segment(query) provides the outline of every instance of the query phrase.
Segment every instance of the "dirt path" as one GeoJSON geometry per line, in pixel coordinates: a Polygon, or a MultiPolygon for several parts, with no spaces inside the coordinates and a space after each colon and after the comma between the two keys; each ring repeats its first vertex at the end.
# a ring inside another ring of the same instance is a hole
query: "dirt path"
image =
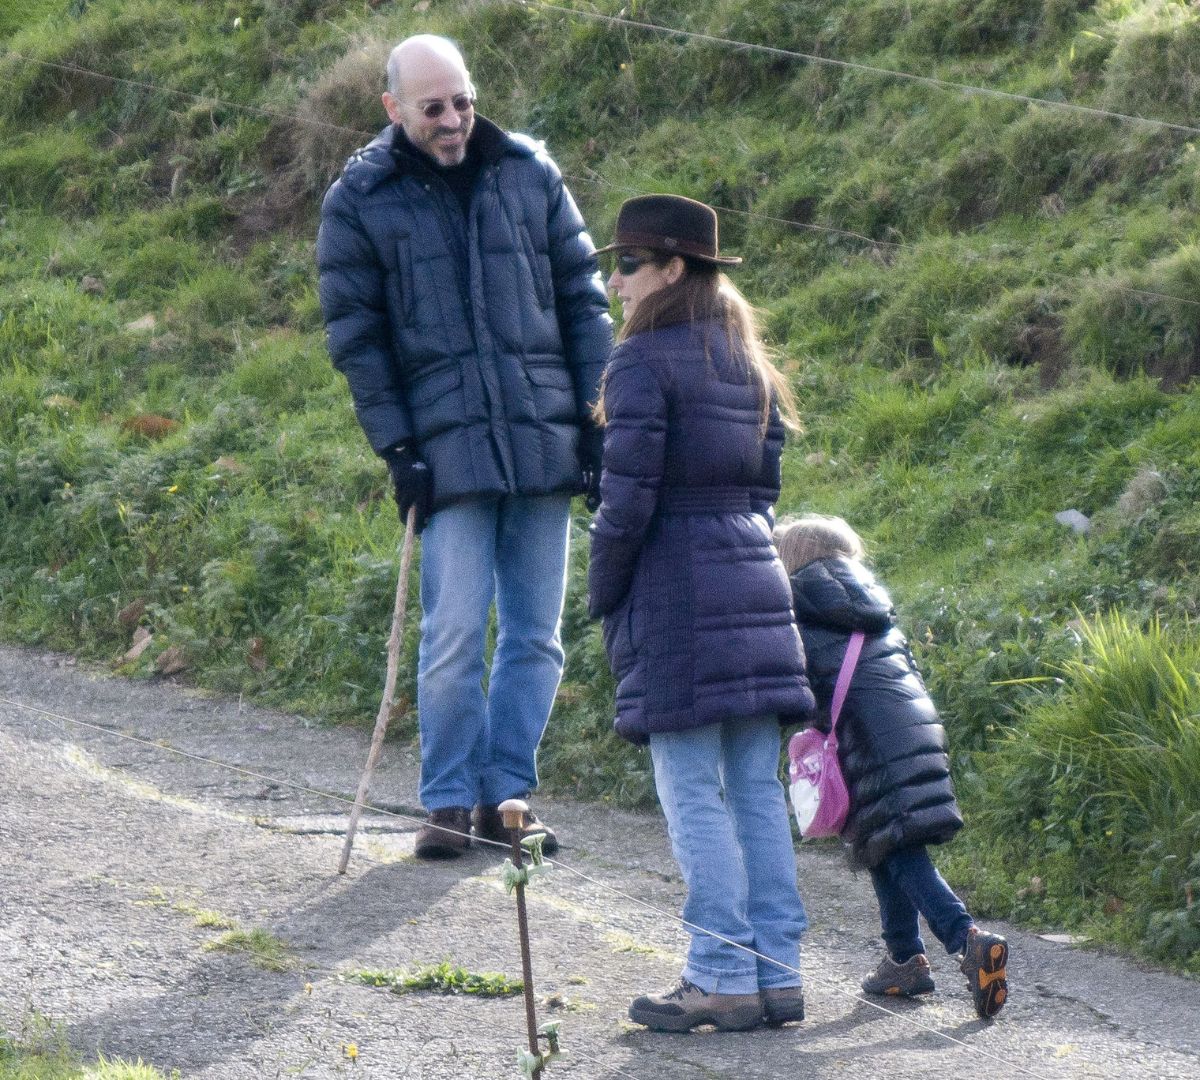
{"type": "MultiPolygon", "coordinates": [[[[160,684],[132,683],[77,668],[65,659],[0,647],[0,944],[0,1030],[14,1033],[31,1010],[56,1020],[84,1053],[145,1060],[190,1080],[278,1077],[519,1078],[515,1055],[525,1040],[521,999],[394,995],[343,978],[349,971],[421,966],[447,960],[470,970],[520,974],[513,903],[499,883],[500,854],[480,850],[451,865],[422,865],[411,857],[414,821],[366,816],[348,875],[335,875],[346,808],[322,797],[178,756],[169,747],[352,798],[368,737],[160,684]],[[231,928],[264,931],[287,944],[284,970],[265,970],[244,954],[211,949],[231,928]],[[146,739],[147,746],[30,711],[40,709],[146,739]]],[[[673,981],[685,942],[676,922],[611,891],[609,886],[674,915],[681,891],[659,816],[546,798],[536,803],[563,839],[562,866],[536,882],[529,895],[540,1019],[558,1017],[570,1056],[553,1063],[546,1078],[921,1077],[1195,1077],[1200,1074],[1200,985],[1003,927],[1013,940],[1012,1002],[995,1024],[976,1021],[960,975],[945,955],[931,957],[940,991],[922,1003],[898,1003],[890,1016],[861,1001],[856,982],[878,959],[877,925],[866,878],[855,878],[828,851],[801,850],[801,882],[813,925],[805,947],[809,1017],[801,1026],[734,1035],[659,1036],[624,1020],[629,998],[673,981]]],[[[390,744],[378,769],[373,800],[402,814],[414,811],[416,763],[411,750],[390,744]]]]}

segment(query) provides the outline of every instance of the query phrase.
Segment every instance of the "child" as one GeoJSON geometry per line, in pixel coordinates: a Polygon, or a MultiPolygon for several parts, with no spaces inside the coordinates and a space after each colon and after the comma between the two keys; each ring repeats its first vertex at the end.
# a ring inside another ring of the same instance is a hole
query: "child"
{"type": "Polygon", "coordinates": [[[853,864],[868,867],[880,907],[882,937],[888,951],[875,972],[861,983],[867,994],[910,996],[932,992],[934,985],[918,925],[919,912],[950,954],[961,954],[961,970],[967,977],[979,1017],[995,1017],[1007,999],[1006,966],[1008,947],[1004,938],[978,929],[966,909],[934,867],[925,844],[948,841],[962,825],[951,780],[944,731],[899,629],[889,596],[864,565],[865,549],[859,536],[840,518],[811,515],[778,525],[775,534],[778,551],[791,580],[795,612],[805,648],[810,682],[818,703],[821,727],[828,728],[830,701],[851,632],[862,630],[866,636],[838,724],[839,760],[852,802],[842,837],[850,845],[853,864]]]}

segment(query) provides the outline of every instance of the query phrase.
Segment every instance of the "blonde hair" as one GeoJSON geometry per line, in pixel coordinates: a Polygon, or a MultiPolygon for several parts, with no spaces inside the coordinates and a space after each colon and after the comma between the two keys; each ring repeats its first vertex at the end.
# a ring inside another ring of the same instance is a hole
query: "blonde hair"
{"type": "Polygon", "coordinates": [[[855,559],[865,558],[866,550],[863,541],[848,523],[841,517],[812,514],[797,518],[785,519],[776,526],[774,537],[778,553],[788,575],[814,560],[840,555],[855,559]]]}
{"type": "MultiPolygon", "coordinates": [[[[774,364],[771,352],[763,340],[757,311],[723,272],[714,264],[653,249],[634,249],[646,251],[654,265],[664,266],[677,256],[684,261],[684,272],[680,279],[644,297],[638,304],[631,319],[621,326],[617,341],[627,340],[632,335],[675,323],[715,321],[722,326],[733,355],[745,357],[747,380],[755,385],[758,392],[760,412],[760,429],[765,433],[769,423],[772,403],[777,406],[784,424],[794,430],[801,430],[795,395],[788,379],[774,364]]],[[[598,423],[605,423],[603,385],[593,413],[598,423]]]]}

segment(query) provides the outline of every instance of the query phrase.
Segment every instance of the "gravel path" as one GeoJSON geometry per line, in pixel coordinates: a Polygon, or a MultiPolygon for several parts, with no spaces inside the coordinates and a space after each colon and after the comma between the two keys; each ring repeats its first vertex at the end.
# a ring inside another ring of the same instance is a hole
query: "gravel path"
{"type": "MultiPolygon", "coordinates": [[[[348,875],[335,874],[347,807],[319,793],[353,797],[369,737],[160,683],[130,682],[77,666],[69,659],[0,646],[0,990],[0,1030],[14,1035],[31,1011],[53,1019],[83,1053],[142,1060],[191,1080],[279,1077],[520,1078],[516,1053],[525,1041],[522,999],[389,993],[345,978],[346,972],[421,966],[441,962],[520,977],[514,904],[500,883],[501,854],[479,849],[448,865],[414,861],[416,761],[411,747],[388,744],[371,798],[400,816],[365,815],[348,875]],[[257,932],[285,946],[278,971],[264,968],[247,952],[214,948],[231,931],[257,932]],[[216,767],[172,751],[213,758],[261,776],[216,767]]],[[[624,1020],[629,998],[674,980],[686,939],[675,921],[682,893],[660,818],[561,799],[535,803],[563,840],[559,867],[534,883],[528,893],[539,1019],[559,1018],[568,1056],[552,1063],[545,1077],[614,1078],[919,1077],[1200,1077],[1200,984],[1001,926],[1012,942],[1012,1002],[994,1024],[976,1020],[961,977],[945,955],[931,957],[940,990],[922,1002],[889,1003],[890,1015],[863,1001],[856,982],[878,959],[877,923],[868,880],[851,875],[828,848],[800,850],[801,882],[813,925],[804,955],[809,1016],[804,1024],[744,1034],[653,1035],[624,1020]]]]}

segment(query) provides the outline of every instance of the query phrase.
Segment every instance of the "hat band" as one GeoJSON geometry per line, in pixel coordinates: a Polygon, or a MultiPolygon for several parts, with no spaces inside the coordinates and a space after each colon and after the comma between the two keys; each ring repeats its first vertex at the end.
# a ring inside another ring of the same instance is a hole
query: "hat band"
{"type": "Polygon", "coordinates": [[[610,246],[644,247],[648,248],[710,259],[718,258],[714,245],[707,245],[658,234],[625,232],[618,235],[610,246]]]}

